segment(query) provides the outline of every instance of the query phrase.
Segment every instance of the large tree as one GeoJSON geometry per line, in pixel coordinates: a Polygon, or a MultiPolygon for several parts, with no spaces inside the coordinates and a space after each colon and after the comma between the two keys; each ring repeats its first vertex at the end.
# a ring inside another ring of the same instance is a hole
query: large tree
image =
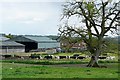
{"type": "Polygon", "coordinates": [[[91,54],[91,59],[88,65],[86,66],[91,67],[99,67],[98,62],[98,58],[101,54],[101,53],[105,46],[104,45],[105,42],[103,38],[108,35],[106,34],[110,32],[112,33],[117,31],[118,27],[120,22],[119,23],[120,15],[120,1],[116,2],[114,1],[116,0],[97,0],[90,2],[88,2],[84,0],[78,0],[80,1],[74,0],[75,1],[71,0],[73,1],[67,2],[63,5],[63,12],[62,21],[64,22],[59,29],[60,33],[60,36],[73,37],[79,37],[84,40],[84,41],[87,45],[87,48],[88,50],[91,54]],[[75,23],[78,23],[73,25],[70,23],[74,23],[75,22],[74,21],[79,21],[75,23]],[[74,20],[74,19],[76,19],[78,20],[74,20]]]}

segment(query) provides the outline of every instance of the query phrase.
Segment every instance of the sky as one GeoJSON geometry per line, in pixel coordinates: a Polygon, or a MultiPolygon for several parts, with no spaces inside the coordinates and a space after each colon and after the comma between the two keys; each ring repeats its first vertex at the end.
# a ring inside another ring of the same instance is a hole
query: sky
{"type": "Polygon", "coordinates": [[[58,33],[58,31],[60,20],[61,15],[62,11],[62,6],[60,6],[64,3],[57,0],[26,0],[2,0],[0,3],[0,33],[10,34],[25,35],[57,35],[58,33]]]}
{"type": "MultiPolygon", "coordinates": [[[[58,29],[61,21],[60,20],[62,13],[62,5],[66,0],[0,0],[0,33],[10,34],[21,35],[57,35],[59,33],[58,29]]],[[[77,21],[74,21],[75,23],[72,24],[76,24],[76,22],[77,21]]],[[[72,19],[73,21],[73,18],[72,19]]]]}

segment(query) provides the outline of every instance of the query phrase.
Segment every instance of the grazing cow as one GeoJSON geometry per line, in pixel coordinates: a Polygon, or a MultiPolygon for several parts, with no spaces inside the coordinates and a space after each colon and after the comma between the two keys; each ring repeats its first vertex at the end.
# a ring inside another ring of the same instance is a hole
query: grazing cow
{"type": "Polygon", "coordinates": [[[21,56],[21,59],[30,59],[30,56],[21,56]]]}
{"type": "Polygon", "coordinates": [[[60,59],[60,57],[59,56],[55,56],[56,59],[60,59]]]}
{"type": "Polygon", "coordinates": [[[8,58],[13,57],[10,55],[3,55],[3,57],[8,58]]]}
{"type": "Polygon", "coordinates": [[[70,59],[70,56],[66,56],[67,59],[70,59]]]}
{"type": "Polygon", "coordinates": [[[24,60],[24,57],[22,57],[20,58],[24,60]]]}
{"type": "Polygon", "coordinates": [[[66,56],[59,56],[59,59],[66,59],[68,57],[66,56]]]}
{"type": "Polygon", "coordinates": [[[86,55],[85,58],[90,58],[90,56],[86,55]]]}
{"type": "Polygon", "coordinates": [[[84,59],[86,57],[82,56],[78,56],[77,59],[84,59]]]}
{"type": "Polygon", "coordinates": [[[99,59],[106,59],[106,56],[99,56],[99,59]]]}
{"type": "Polygon", "coordinates": [[[40,55],[40,59],[43,59],[42,55],[41,57],[40,55]]]}
{"type": "Polygon", "coordinates": [[[40,59],[40,56],[35,56],[33,55],[29,57],[32,59],[36,59],[34,58],[39,59],[40,59]]]}
{"type": "Polygon", "coordinates": [[[0,60],[5,59],[5,56],[1,55],[0,56],[0,60]]]}
{"type": "Polygon", "coordinates": [[[70,56],[70,59],[77,59],[77,56],[70,56]]]}
{"type": "Polygon", "coordinates": [[[21,58],[21,56],[16,55],[13,57],[17,58],[21,58]]]}
{"type": "Polygon", "coordinates": [[[52,56],[46,56],[43,58],[48,59],[52,59],[52,56]]]}
{"type": "Polygon", "coordinates": [[[53,57],[51,58],[53,59],[56,57],[54,55],[48,55],[53,57]]]}
{"type": "Polygon", "coordinates": [[[115,56],[110,56],[105,59],[109,60],[114,60],[115,58],[115,56]]]}

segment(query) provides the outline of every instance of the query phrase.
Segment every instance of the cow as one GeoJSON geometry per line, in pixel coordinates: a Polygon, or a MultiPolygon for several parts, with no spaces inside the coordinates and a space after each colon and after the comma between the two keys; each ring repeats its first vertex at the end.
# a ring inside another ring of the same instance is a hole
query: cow
{"type": "Polygon", "coordinates": [[[42,57],[40,56],[31,55],[29,58],[34,59],[40,59],[42,57]]]}
{"type": "Polygon", "coordinates": [[[114,60],[115,58],[115,56],[110,56],[105,59],[109,60],[114,60]]]}
{"type": "Polygon", "coordinates": [[[13,57],[10,55],[2,55],[3,57],[8,58],[13,57]]]}
{"type": "Polygon", "coordinates": [[[86,57],[82,56],[78,56],[77,59],[84,59],[86,57]]]}
{"type": "Polygon", "coordinates": [[[68,57],[66,56],[59,56],[59,59],[66,59],[68,57]]]}
{"type": "Polygon", "coordinates": [[[77,56],[70,56],[70,59],[77,59],[77,56]]]}
{"type": "Polygon", "coordinates": [[[60,57],[59,56],[55,56],[55,59],[60,59],[60,57]]]}
{"type": "Polygon", "coordinates": [[[106,56],[99,56],[99,59],[106,59],[106,56]]]}
{"type": "Polygon", "coordinates": [[[52,59],[52,56],[45,56],[44,59],[52,59]]]}

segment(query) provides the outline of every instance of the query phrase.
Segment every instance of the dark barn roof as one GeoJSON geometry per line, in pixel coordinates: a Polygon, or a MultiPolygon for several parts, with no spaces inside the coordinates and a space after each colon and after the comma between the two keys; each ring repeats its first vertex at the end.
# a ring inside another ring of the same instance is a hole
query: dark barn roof
{"type": "Polygon", "coordinates": [[[25,37],[26,36],[18,36],[16,37],[15,37],[9,40],[12,40],[10,41],[22,42],[37,42],[33,40],[25,37]]]}
{"type": "Polygon", "coordinates": [[[39,43],[40,43],[44,42],[43,43],[47,42],[52,43],[56,43],[57,41],[56,40],[52,40],[51,38],[44,36],[32,36],[26,35],[28,36],[23,36],[25,37],[35,41],[39,43]]]}
{"type": "Polygon", "coordinates": [[[16,42],[14,41],[9,41],[9,38],[6,38],[4,35],[0,34],[0,47],[3,46],[23,46],[24,48],[24,45],[16,42]]]}
{"type": "Polygon", "coordinates": [[[11,39],[10,38],[11,41],[22,42],[32,42],[43,43],[41,42],[46,43],[44,42],[53,43],[57,43],[57,41],[55,40],[50,39],[49,37],[41,36],[34,36],[26,35],[28,36],[24,35],[26,36],[18,36],[11,39]]]}
{"type": "Polygon", "coordinates": [[[0,34],[0,41],[4,41],[9,39],[10,38],[6,38],[3,34],[0,34]]]}
{"type": "Polygon", "coordinates": [[[22,44],[18,43],[14,41],[2,41],[0,45],[1,46],[25,46],[22,44]]]}
{"type": "MultiPolygon", "coordinates": [[[[10,40],[18,42],[25,45],[26,46],[27,45],[29,48],[31,45],[34,46],[35,43],[35,46],[37,46],[37,48],[55,48],[55,47],[60,47],[60,45],[59,42],[57,42],[56,40],[52,40],[51,38],[45,36],[34,36],[34,35],[32,36],[31,35],[21,35],[21,36],[18,36],[11,39],[10,40]],[[30,43],[33,43],[33,44],[30,44],[30,43]],[[37,44],[36,43],[37,43],[37,44]],[[28,45],[29,45],[29,46],[28,45]]],[[[32,49],[32,48],[31,48],[32,49]]]]}

